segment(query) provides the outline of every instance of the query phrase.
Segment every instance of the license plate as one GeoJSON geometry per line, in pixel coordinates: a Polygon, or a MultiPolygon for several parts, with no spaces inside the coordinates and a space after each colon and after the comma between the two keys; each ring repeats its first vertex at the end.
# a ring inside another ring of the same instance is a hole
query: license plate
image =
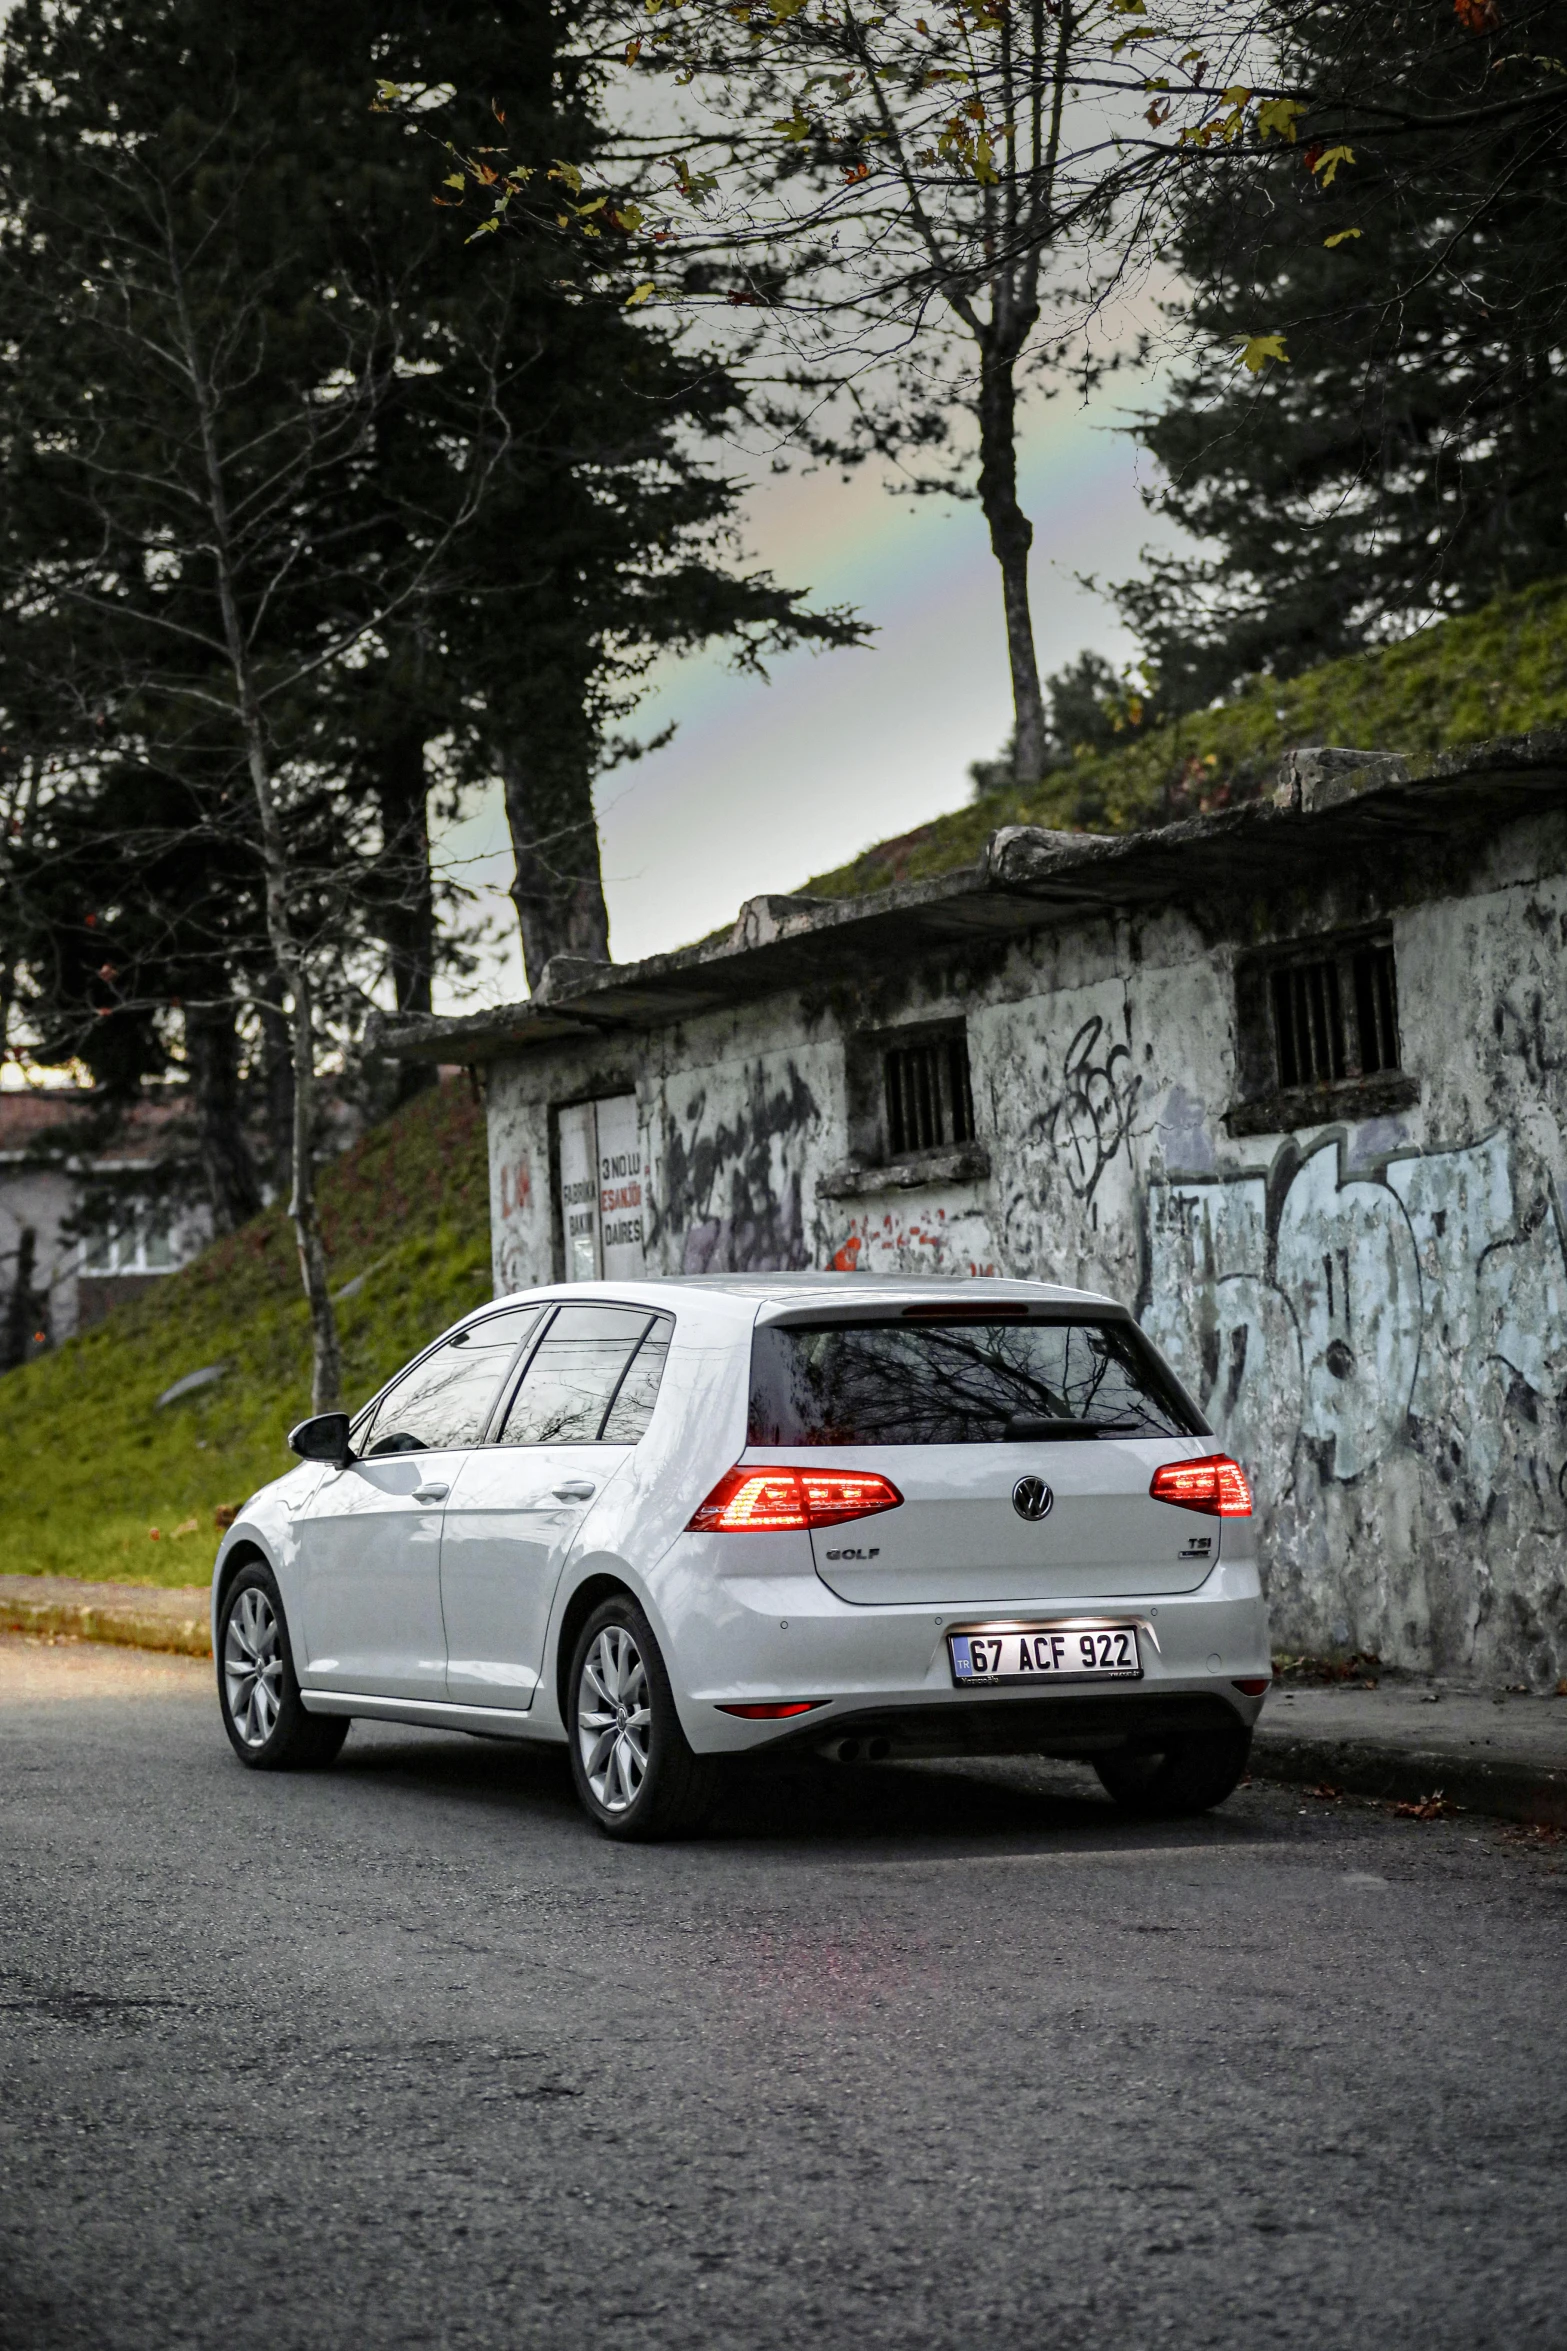
{"type": "Polygon", "coordinates": [[[1141,1669],[1136,1630],[1134,1626],[979,1628],[947,1636],[954,1683],[959,1684],[1140,1677],[1141,1669]]]}

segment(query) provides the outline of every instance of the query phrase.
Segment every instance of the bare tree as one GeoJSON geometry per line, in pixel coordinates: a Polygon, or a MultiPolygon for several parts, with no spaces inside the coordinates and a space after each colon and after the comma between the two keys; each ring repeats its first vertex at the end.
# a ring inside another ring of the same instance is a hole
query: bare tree
{"type": "MultiPolygon", "coordinates": [[[[398,285],[381,282],[370,296],[330,269],[332,208],[291,187],[233,91],[208,122],[137,122],[134,97],[81,23],[69,80],[40,74],[37,54],[13,56],[4,193],[10,228],[3,261],[14,341],[6,385],[10,449],[44,481],[52,534],[11,528],[7,596],[14,609],[72,615],[102,726],[152,757],[173,738],[197,746],[212,780],[208,820],[246,838],[259,864],[266,950],[284,993],[293,1098],[289,1205],[311,1323],[315,1409],[338,1403],[341,1359],[316,1194],[320,958],[338,951],[357,871],[302,828],[299,811],[321,793],[310,758],[321,697],[425,595],[479,504],[505,432],[493,400],[479,402],[455,468],[461,491],[438,512],[405,511],[390,545],[384,503],[364,499],[379,423],[402,361],[398,285]]],[[[47,29],[58,68],[59,19],[47,29]]]]}

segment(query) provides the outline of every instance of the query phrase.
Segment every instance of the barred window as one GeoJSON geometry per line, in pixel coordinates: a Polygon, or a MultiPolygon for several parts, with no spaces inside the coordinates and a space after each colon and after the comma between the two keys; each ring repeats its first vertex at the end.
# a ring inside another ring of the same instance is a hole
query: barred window
{"type": "Polygon", "coordinates": [[[1361,941],[1310,957],[1277,961],[1268,977],[1277,1086],[1284,1090],[1323,1086],[1384,1072],[1401,1069],[1394,956],[1391,941],[1361,941]]]}
{"type": "Polygon", "coordinates": [[[887,1150],[895,1158],[922,1150],[971,1141],[976,1133],[966,1036],[959,1033],[905,1045],[888,1046],[883,1058],[887,1150]]]}
{"type": "Polygon", "coordinates": [[[1392,944],[1386,943],[1360,948],[1352,958],[1357,1015],[1359,1064],[1363,1074],[1397,1070],[1401,1067],[1397,1011],[1396,979],[1392,944]]]}

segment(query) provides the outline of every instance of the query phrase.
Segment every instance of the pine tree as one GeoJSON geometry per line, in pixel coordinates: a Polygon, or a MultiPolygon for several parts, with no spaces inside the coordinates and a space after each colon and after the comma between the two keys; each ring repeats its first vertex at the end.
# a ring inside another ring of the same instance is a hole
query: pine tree
{"type": "MultiPolygon", "coordinates": [[[[695,452],[737,405],[722,373],[574,282],[569,256],[530,244],[471,254],[432,202],[432,146],[421,128],[371,112],[375,70],[483,34],[490,65],[511,77],[517,134],[545,155],[593,135],[550,8],[433,11],[376,0],[329,10],[284,0],[263,15],[214,0],[29,0],[7,20],[0,98],[0,286],[9,337],[0,361],[0,647],[7,759],[36,780],[5,849],[6,1006],[24,998],[41,1037],[77,1040],[121,1092],[176,1054],[205,1096],[203,1126],[237,1125],[236,1040],[288,1037],[292,1201],[315,1334],[317,1407],[336,1399],[336,1333],[314,1202],[314,1094],[324,1026],[371,979],[379,940],[402,1010],[425,1010],[439,947],[426,824],[432,744],[450,776],[505,775],[530,978],[556,953],[608,951],[591,788],[610,735],[657,650],[728,637],[744,659],[769,642],[850,640],[855,627],[734,566],[722,541],[738,490],[695,452]],[[95,964],[80,932],[82,891],[113,903],[118,947],[95,964]],[[200,871],[224,876],[223,921],[215,926],[200,871]]],[[[246,1204],[241,1153],[212,1179],[225,1218],[246,1204]]]]}
{"type": "Polygon", "coordinates": [[[460,5],[381,6],[372,47],[382,81],[400,91],[400,106],[382,115],[365,255],[406,245],[435,198],[449,206],[447,235],[419,266],[418,292],[436,365],[401,382],[391,421],[399,474],[424,478],[432,505],[461,487],[439,482],[446,407],[454,396],[472,408],[482,388],[463,381],[466,351],[493,351],[495,422],[502,437],[485,502],[421,610],[418,657],[447,727],[456,724],[462,772],[501,775],[516,862],[515,895],[530,986],[556,953],[602,959],[610,953],[592,789],[655,656],[722,641],[742,663],[792,643],[852,645],[863,633],[844,612],[811,612],[801,594],[735,564],[730,535],[742,485],[712,464],[709,449],[739,428],[744,404],[736,380],[709,352],[625,301],[635,273],[602,269],[603,245],[550,234],[547,215],[506,238],[484,236],[479,211],[444,193],[443,142],[469,157],[497,147],[542,185],[563,155],[590,163],[605,138],[590,106],[598,78],[587,6],[460,5]]]}
{"type": "Polygon", "coordinates": [[[1169,479],[1159,503],[1217,552],[1195,559],[1158,559],[1118,597],[1152,655],[1167,702],[1195,708],[1253,671],[1287,674],[1567,568],[1567,215],[1560,150],[1567,103],[1567,8],[1459,0],[1456,10],[1311,9],[1291,17],[1282,37],[1281,77],[1315,94],[1294,143],[1240,158],[1228,174],[1184,181],[1178,255],[1201,353],[1138,433],[1169,479]]]}

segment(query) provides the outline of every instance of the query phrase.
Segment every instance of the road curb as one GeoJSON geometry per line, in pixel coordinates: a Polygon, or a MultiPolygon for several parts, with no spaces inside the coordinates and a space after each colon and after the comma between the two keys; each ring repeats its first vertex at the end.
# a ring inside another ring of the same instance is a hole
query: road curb
{"type": "Polygon", "coordinates": [[[18,1598],[8,1594],[0,1598],[0,1630],[35,1635],[53,1635],[203,1658],[211,1657],[210,1629],[205,1615],[176,1616],[121,1606],[18,1598]]]}
{"type": "Polygon", "coordinates": [[[1329,1785],[1346,1793],[1388,1801],[1421,1802],[1438,1791],[1456,1806],[1482,1815],[1539,1826],[1567,1827],[1567,1774],[1519,1759],[1456,1755],[1449,1749],[1392,1747],[1364,1738],[1303,1735],[1258,1727],[1250,1754],[1252,1776],[1291,1785],[1329,1785]]]}

